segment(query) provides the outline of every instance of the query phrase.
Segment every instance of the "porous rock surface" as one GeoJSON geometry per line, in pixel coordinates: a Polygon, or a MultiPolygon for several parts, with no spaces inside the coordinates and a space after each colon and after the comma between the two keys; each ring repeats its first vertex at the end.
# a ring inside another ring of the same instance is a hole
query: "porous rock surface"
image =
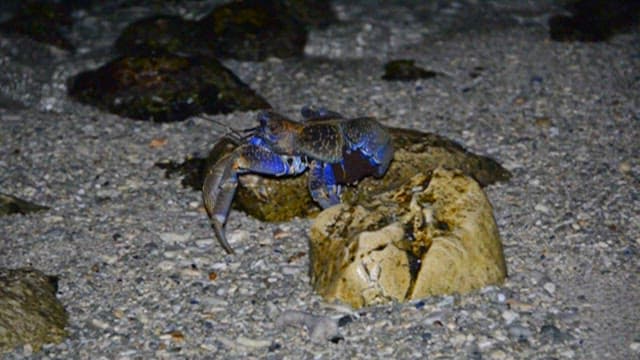
{"type": "Polygon", "coordinates": [[[328,300],[339,300],[356,307],[380,304],[391,300],[404,301],[422,298],[427,296],[466,292],[503,281],[507,272],[498,230],[494,219],[492,207],[478,183],[458,171],[450,171],[438,168],[431,177],[419,173],[402,187],[376,196],[371,203],[353,206],[343,204],[332,207],[320,213],[313,224],[310,231],[311,281],[316,290],[328,300]]]}

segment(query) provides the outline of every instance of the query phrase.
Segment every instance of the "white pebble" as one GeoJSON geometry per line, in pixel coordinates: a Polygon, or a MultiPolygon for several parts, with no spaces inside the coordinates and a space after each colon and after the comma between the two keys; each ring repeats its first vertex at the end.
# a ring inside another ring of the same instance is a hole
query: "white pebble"
{"type": "Polygon", "coordinates": [[[209,248],[214,245],[214,239],[199,239],[195,241],[196,247],[201,248],[209,248]]]}
{"type": "Polygon", "coordinates": [[[249,232],[246,230],[239,229],[233,231],[228,234],[227,233],[227,237],[229,244],[235,244],[243,242],[248,241],[248,240],[250,236],[249,232]]]}
{"type": "Polygon", "coordinates": [[[508,326],[510,324],[517,319],[518,319],[519,315],[519,314],[514,311],[510,310],[505,310],[502,314],[502,316],[508,326]]]}
{"type": "Polygon", "coordinates": [[[109,328],[109,324],[101,320],[97,319],[92,319],[90,324],[99,329],[104,330],[109,328]]]}
{"type": "Polygon", "coordinates": [[[284,266],[286,267],[282,267],[282,274],[287,275],[293,275],[297,274],[302,270],[298,267],[284,266]]]}
{"type": "Polygon", "coordinates": [[[103,262],[109,265],[112,265],[116,263],[118,259],[118,257],[114,255],[102,255],[101,258],[103,262]]]}
{"type": "Polygon", "coordinates": [[[629,346],[630,349],[635,352],[640,352],[640,342],[632,342],[629,346]]]}
{"type": "Polygon", "coordinates": [[[540,204],[536,204],[534,208],[537,212],[540,212],[544,214],[549,214],[549,209],[547,206],[540,204]]]}
{"type": "Polygon", "coordinates": [[[191,232],[180,233],[166,232],[158,234],[161,240],[166,243],[171,244],[179,243],[183,243],[187,241],[191,238],[191,232]]]}
{"type": "Polygon", "coordinates": [[[559,355],[561,355],[562,358],[567,359],[571,359],[575,357],[575,352],[572,350],[565,350],[567,351],[560,352],[559,355]]]}
{"type": "Polygon", "coordinates": [[[237,344],[247,347],[256,348],[263,347],[267,347],[271,345],[271,341],[267,340],[265,340],[251,339],[244,336],[239,336],[237,340],[237,344]]]}
{"type": "Polygon", "coordinates": [[[158,264],[158,268],[162,271],[168,271],[173,270],[176,266],[176,264],[174,262],[170,261],[162,261],[158,264]]]}
{"type": "Polygon", "coordinates": [[[556,288],[555,284],[551,283],[552,282],[548,282],[544,284],[543,287],[550,295],[554,295],[556,288]]]}
{"type": "Polygon", "coordinates": [[[31,356],[33,352],[33,348],[31,344],[25,344],[23,347],[23,354],[25,357],[29,357],[31,356]]]}
{"type": "Polygon", "coordinates": [[[480,341],[479,341],[477,345],[478,345],[478,349],[481,351],[485,351],[490,348],[493,347],[494,343],[495,342],[489,339],[485,339],[480,341]]]}

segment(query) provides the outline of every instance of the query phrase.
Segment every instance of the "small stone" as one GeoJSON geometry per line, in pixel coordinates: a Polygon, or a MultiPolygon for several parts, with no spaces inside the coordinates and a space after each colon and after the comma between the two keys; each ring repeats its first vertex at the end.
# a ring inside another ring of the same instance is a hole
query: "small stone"
{"type": "Polygon", "coordinates": [[[575,353],[574,351],[569,349],[570,350],[566,350],[559,353],[560,356],[561,354],[561,358],[566,359],[571,359],[575,357],[575,353]]]}
{"type": "Polygon", "coordinates": [[[533,307],[533,305],[526,303],[521,302],[515,299],[509,298],[506,302],[512,310],[514,310],[520,312],[528,312],[532,311],[533,307]]]}
{"type": "Polygon", "coordinates": [[[338,327],[341,327],[345,326],[350,323],[353,322],[354,318],[353,316],[349,315],[345,315],[338,319],[338,323],[337,321],[338,327]]]}
{"type": "Polygon", "coordinates": [[[182,251],[178,251],[168,250],[163,253],[163,255],[164,257],[170,259],[175,259],[181,257],[182,253],[182,251]]]}
{"type": "Polygon", "coordinates": [[[515,325],[511,325],[508,329],[509,335],[516,340],[522,342],[527,341],[532,335],[532,331],[518,324],[513,324],[515,325]]]}
{"type": "Polygon", "coordinates": [[[257,348],[264,347],[268,347],[270,346],[272,342],[268,340],[251,339],[244,336],[239,336],[237,340],[236,340],[238,344],[246,347],[257,348]]]}
{"type": "Polygon", "coordinates": [[[429,325],[438,325],[442,326],[445,322],[446,318],[445,314],[441,311],[436,311],[431,313],[425,318],[424,322],[429,325]]]}
{"type": "Polygon", "coordinates": [[[548,294],[553,296],[555,292],[556,288],[555,284],[551,283],[552,282],[548,282],[544,284],[543,287],[548,294]]]}
{"type": "Polygon", "coordinates": [[[180,271],[180,274],[185,277],[190,277],[195,278],[202,277],[202,273],[199,270],[191,268],[185,268],[180,271]]]}
{"type": "Polygon", "coordinates": [[[463,334],[458,334],[451,337],[449,338],[449,342],[455,347],[460,347],[466,340],[466,336],[463,334]]]}
{"type": "Polygon", "coordinates": [[[552,123],[550,118],[546,116],[542,116],[535,119],[535,125],[541,128],[548,129],[550,126],[551,128],[552,123]]]}
{"type": "Polygon", "coordinates": [[[228,306],[228,302],[223,299],[216,297],[210,296],[202,299],[202,304],[206,306],[215,307],[223,307],[228,306]]]}
{"type": "Polygon", "coordinates": [[[101,330],[105,330],[109,328],[109,324],[99,319],[92,319],[91,321],[91,325],[101,330]]]}
{"type": "Polygon", "coordinates": [[[618,168],[621,173],[626,174],[630,173],[631,171],[631,165],[627,162],[621,162],[618,168]]]}
{"type": "Polygon", "coordinates": [[[498,349],[491,352],[489,356],[490,356],[490,359],[499,360],[503,360],[507,358],[507,356],[505,352],[501,350],[498,349]]]}
{"type": "Polygon", "coordinates": [[[437,303],[437,307],[447,307],[453,305],[454,301],[455,300],[453,296],[443,296],[442,300],[437,303]]]}
{"type": "Polygon", "coordinates": [[[23,347],[23,354],[26,358],[27,357],[31,356],[33,352],[33,348],[32,345],[27,343],[23,347]]]}
{"type": "Polygon", "coordinates": [[[514,321],[518,319],[519,318],[519,314],[517,312],[510,310],[505,310],[502,314],[503,319],[504,319],[506,324],[509,325],[514,321]]]}
{"type": "Polygon", "coordinates": [[[170,333],[170,335],[172,340],[176,342],[180,342],[184,341],[185,337],[183,333],[181,331],[177,330],[176,330],[170,333]]]}
{"type": "Polygon", "coordinates": [[[630,349],[635,352],[639,352],[640,354],[640,342],[634,341],[629,346],[630,349]]]}
{"type": "Polygon", "coordinates": [[[276,321],[276,326],[304,326],[308,330],[311,341],[315,343],[321,343],[336,338],[341,337],[338,331],[338,325],[336,321],[326,316],[315,316],[304,312],[296,311],[286,311],[276,321]]]}
{"type": "Polygon", "coordinates": [[[546,342],[559,343],[567,339],[571,338],[570,336],[563,332],[554,325],[552,324],[546,324],[541,327],[540,332],[541,339],[546,342]]]}
{"type": "Polygon", "coordinates": [[[287,275],[295,275],[301,272],[301,268],[300,267],[284,266],[286,267],[282,267],[282,274],[287,275]]]}
{"type": "Polygon", "coordinates": [[[170,271],[174,269],[175,269],[176,265],[174,262],[164,260],[166,261],[162,261],[158,264],[158,268],[162,271],[170,271]]]}
{"type": "Polygon", "coordinates": [[[213,246],[215,242],[213,238],[209,238],[211,239],[199,239],[195,241],[196,247],[205,249],[209,248],[213,246]]]}
{"type": "Polygon", "coordinates": [[[115,264],[118,260],[118,257],[115,255],[103,255],[102,254],[101,259],[105,264],[111,265],[115,264]]]}
{"type": "Polygon", "coordinates": [[[158,234],[162,241],[169,244],[183,243],[187,241],[191,238],[191,232],[182,233],[178,233],[167,232],[158,234]]]}
{"type": "Polygon", "coordinates": [[[485,351],[490,348],[493,347],[494,343],[495,342],[489,339],[485,339],[480,341],[479,341],[477,345],[478,345],[478,349],[481,351],[485,351]]]}
{"type": "Polygon", "coordinates": [[[501,304],[506,302],[506,295],[502,293],[498,293],[496,296],[496,299],[498,303],[502,303],[501,304]]]}
{"type": "Polygon", "coordinates": [[[250,236],[249,232],[246,230],[240,229],[230,232],[227,236],[227,238],[230,245],[246,242],[249,240],[250,236]]]}
{"type": "Polygon", "coordinates": [[[540,204],[536,204],[534,207],[534,209],[538,212],[545,214],[549,214],[550,211],[548,207],[544,205],[540,204]]]}

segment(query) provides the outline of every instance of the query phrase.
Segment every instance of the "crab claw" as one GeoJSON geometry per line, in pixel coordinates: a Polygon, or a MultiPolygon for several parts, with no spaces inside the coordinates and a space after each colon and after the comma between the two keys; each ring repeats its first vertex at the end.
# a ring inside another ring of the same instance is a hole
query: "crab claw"
{"type": "Polygon", "coordinates": [[[237,157],[237,152],[232,152],[222,158],[210,169],[205,178],[203,186],[203,201],[216,237],[227,253],[234,254],[233,250],[227,241],[224,230],[224,225],[226,221],[237,186],[238,178],[234,167],[237,157]]]}
{"type": "Polygon", "coordinates": [[[300,174],[308,167],[303,158],[280,155],[263,146],[259,138],[252,139],[250,143],[238,147],[231,153],[224,156],[208,171],[203,184],[203,201],[216,237],[228,254],[234,253],[225,236],[224,228],[238,184],[238,176],[247,172],[276,176],[280,176],[300,174]]]}

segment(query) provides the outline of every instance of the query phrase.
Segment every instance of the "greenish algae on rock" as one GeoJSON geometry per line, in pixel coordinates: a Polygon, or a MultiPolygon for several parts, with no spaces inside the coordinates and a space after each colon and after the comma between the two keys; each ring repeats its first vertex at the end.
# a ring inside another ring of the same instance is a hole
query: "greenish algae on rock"
{"type": "Polygon", "coordinates": [[[384,65],[385,72],[381,79],[392,81],[410,81],[420,79],[425,79],[432,78],[438,75],[436,72],[424,69],[415,65],[415,60],[402,59],[400,60],[396,60],[390,61],[384,65]]]}
{"type": "Polygon", "coordinates": [[[44,343],[58,343],[68,336],[65,329],[68,321],[68,316],[62,305],[56,297],[57,285],[57,278],[53,276],[48,276],[35,269],[8,269],[0,268],[0,353],[10,351],[18,346],[30,344],[35,351],[39,351],[44,343]]]}
{"type": "Polygon", "coordinates": [[[25,214],[38,211],[46,210],[50,209],[48,207],[35,204],[18,198],[11,195],[0,193],[0,216],[4,215],[19,214],[25,214]]]}

